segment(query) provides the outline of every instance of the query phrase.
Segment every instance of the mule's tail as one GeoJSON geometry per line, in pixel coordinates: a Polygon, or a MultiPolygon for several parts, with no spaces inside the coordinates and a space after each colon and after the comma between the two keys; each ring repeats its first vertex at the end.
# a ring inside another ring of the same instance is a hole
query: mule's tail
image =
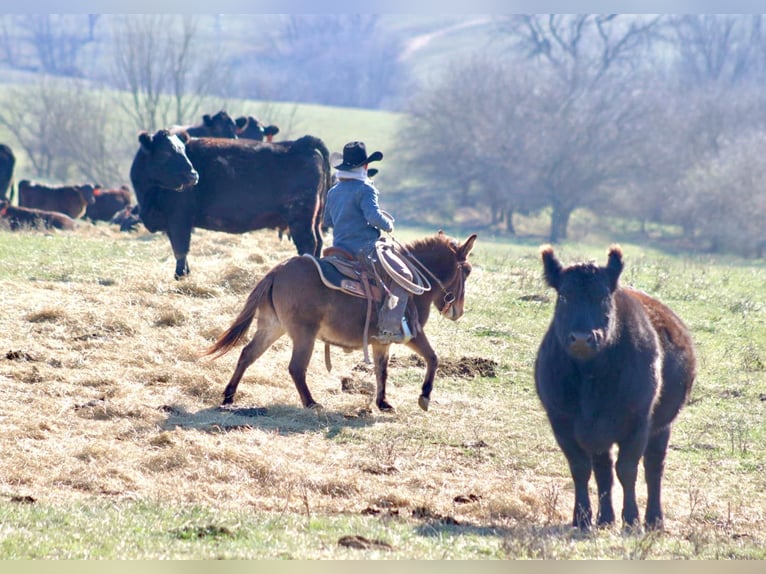
{"type": "Polygon", "coordinates": [[[203,356],[213,355],[214,360],[226,354],[245,337],[256,315],[257,311],[263,300],[270,293],[274,278],[274,272],[269,272],[252,290],[247,299],[244,306],[232,324],[224,333],[220,335],[216,342],[203,353],[203,356]]]}

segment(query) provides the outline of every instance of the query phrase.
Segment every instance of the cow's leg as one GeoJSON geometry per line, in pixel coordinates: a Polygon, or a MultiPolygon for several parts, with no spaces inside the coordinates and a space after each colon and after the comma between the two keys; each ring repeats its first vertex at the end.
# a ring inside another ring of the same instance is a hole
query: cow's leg
{"type": "Polygon", "coordinates": [[[438,358],[435,352],[431,346],[422,328],[421,328],[413,339],[407,342],[407,346],[423,358],[426,364],[426,370],[418,403],[422,410],[427,411],[429,407],[430,399],[430,395],[432,391],[436,370],[438,366],[438,358]]]}
{"type": "Polygon", "coordinates": [[[619,452],[616,464],[616,473],[623,489],[623,504],[622,517],[625,525],[632,528],[639,525],[639,515],[636,497],[636,484],[639,460],[643,454],[647,443],[648,433],[648,424],[639,424],[632,436],[619,443],[619,452]]]}
{"type": "Polygon", "coordinates": [[[388,374],[389,350],[389,345],[380,345],[373,343],[372,347],[373,351],[373,360],[375,368],[376,381],[377,385],[376,392],[376,405],[380,411],[387,412],[395,410],[386,400],[386,385],[388,374]]]}
{"type": "Polygon", "coordinates": [[[288,369],[301,399],[303,406],[307,408],[317,408],[322,407],[313,398],[306,382],[306,374],[313,350],[315,342],[316,332],[308,332],[308,330],[303,330],[299,333],[290,333],[293,343],[293,347],[292,354],[288,369]]]}
{"type": "Polygon", "coordinates": [[[571,419],[554,417],[549,418],[554,435],[559,446],[566,457],[575,488],[575,496],[572,525],[582,530],[589,529],[592,524],[592,510],[588,490],[588,484],[592,470],[592,462],[590,454],[583,450],[576,441],[574,434],[574,430],[571,419]]]}
{"type": "Polygon", "coordinates": [[[604,453],[597,454],[592,457],[593,468],[598,490],[598,506],[597,525],[605,525],[614,523],[615,518],[612,501],[611,492],[613,484],[613,464],[611,453],[608,451],[604,453]]]}
{"type": "Polygon", "coordinates": [[[184,198],[180,198],[171,204],[166,208],[171,212],[168,221],[167,232],[176,261],[175,278],[178,279],[188,275],[190,271],[187,261],[187,255],[189,251],[191,235],[193,224],[193,207],[192,202],[184,198]]]}
{"type": "Polygon", "coordinates": [[[239,383],[248,367],[254,362],[284,334],[284,330],[279,323],[271,309],[262,307],[258,313],[256,333],[248,344],[242,349],[234,372],[224,391],[223,405],[228,405],[232,403],[239,383]]]}
{"type": "Polygon", "coordinates": [[[647,502],[645,518],[645,525],[647,529],[662,529],[664,519],[661,504],[661,484],[663,476],[666,453],[670,435],[670,427],[666,427],[651,437],[647,445],[644,455],[644,467],[647,486],[647,502]]]}
{"type": "Polygon", "coordinates": [[[313,223],[306,220],[299,220],[291,219],[288,223],[293,243],[294,243],[299,254],[303,254],[320,255],[316,252],[317,242],[314,232],[313,223]]]}

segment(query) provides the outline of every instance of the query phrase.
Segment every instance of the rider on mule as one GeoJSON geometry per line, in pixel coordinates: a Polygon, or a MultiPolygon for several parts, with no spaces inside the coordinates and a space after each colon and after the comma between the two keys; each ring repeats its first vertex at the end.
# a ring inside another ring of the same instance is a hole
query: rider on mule
{"type": "MultiPolygon", "coordinates": [[[[333,228],[333,247],[342,249],[365,261],[374,259],[376,254],[375,245],[381,235],[381,231],[392,232],[394,227],[394,218],[380,209],[378,202],[378,191],[369,177],[367,166],[372,162],[379,161],[384,157],[381,152],[377,151],[368,156],[364,142],[352,141],[344,146],[341,163],[332,162],[337,172],[338,183],[329,190],[324,216],[324,224],[333,228]]],[[[404,317],[410,292],[393,280],[378,315],[378,333],[374,338],[382,344],[407,342],[412,335],[404,317]]],[[[388,257],[388,262],[397,274],[411,281],[413,277],[412,272],[394,253],[388,257]]]]}

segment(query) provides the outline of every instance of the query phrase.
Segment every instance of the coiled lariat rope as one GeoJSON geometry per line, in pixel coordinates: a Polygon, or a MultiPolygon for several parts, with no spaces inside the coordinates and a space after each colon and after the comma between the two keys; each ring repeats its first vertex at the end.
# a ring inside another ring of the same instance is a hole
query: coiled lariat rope
{"type": "Polygon", "coordinates": [[[406,256],[399,258],[409,270],[414,278],[411,280],[401,275],[397,270],[393,268],[386,255],[386,251],[390,251],[396,255],[394,245],[383,239],[376,242],[375,247],[377,258],[383,268],[396,283],[409,292],[416,295],[420,295],[432,289],[429,279],[411,262],[417,263],[424,270],[433,277],[432,273],[410,253],[399,242],[392,238],[393,242],[401,248],[406,256]]]}

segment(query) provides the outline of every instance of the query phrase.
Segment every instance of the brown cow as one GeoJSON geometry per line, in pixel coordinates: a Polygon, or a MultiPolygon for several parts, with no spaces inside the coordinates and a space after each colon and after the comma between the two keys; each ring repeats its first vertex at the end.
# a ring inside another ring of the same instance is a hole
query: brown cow
{"type": "Polygon", "coordinates": [[[127,186],[124,185],[119,188],[111,189],[107,189],[97,186],[94,190],[95,203],[87,205],[85,217],[93,221],[111,221],[115,214],[126,208],[130,208],[132,200],[131,191],[127,186]]]}
{"type": "Polygon", "coordinates": [[[38,228],[42,226],[46,229],[55,228],[65,230],[71,230],[75,228],[75,221],[63,213],[53,212],[22,207],[17,207],[12,205],[7,201],[0,201],[0,219],[8,222],[12,231],[25,227],[32,228],[38,228]]]}
{"type": "Polygon", "coordinates": [[[94,188],[91,184],[54,187],[32,183],[28,180],[23,180],[18,183],[19,206],[48,211],[63,213],[74,219],[80,218],[85,214],[87,206],[95,202],[94,188]]]}
{"type": "Polygon", "coordinates": [[[202,124],[182,126],[177,125],[170,128],[170,132],[177,135],[184,131],[191,137],[211,137],[231,139],[238,139],[237,131],[238,132],[237,126],[234,121],[226,111],[222,110],[212,116],[204,114],[202,124]]]}

